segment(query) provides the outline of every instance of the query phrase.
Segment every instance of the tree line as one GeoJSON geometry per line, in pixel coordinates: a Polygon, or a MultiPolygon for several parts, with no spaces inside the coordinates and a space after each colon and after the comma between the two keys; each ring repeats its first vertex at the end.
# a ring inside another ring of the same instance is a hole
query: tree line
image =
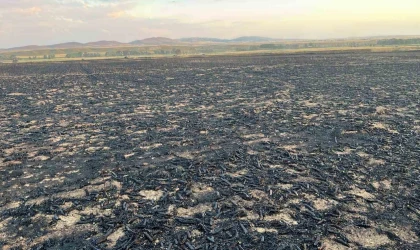
{"type": "Polygon", "coordinates": [[[66,54],[66,58],[73,58],[90,57],[100,57],[101,55],[100,53],[92,52],[93,53],[85,52],[75,52],[77,53],[72,53],[66,54]]]}
{"type": "Polygon", "coordinates": [[[416,45],[420,44],[420,38],[414,38],[410,39],[390,39],[380,40],[378,41],[378,45],[416,45]]]}

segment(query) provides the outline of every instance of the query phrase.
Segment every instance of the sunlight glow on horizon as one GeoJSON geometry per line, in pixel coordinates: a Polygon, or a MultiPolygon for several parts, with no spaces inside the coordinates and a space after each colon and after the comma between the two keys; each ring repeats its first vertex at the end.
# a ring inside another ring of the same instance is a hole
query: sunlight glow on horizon
{"type": "Polygon", "coordinates": [[[0,48],[33,41],[37,44],[44,44],[53,42],[72,41],[117,40],[124,42],[154,36],[165,36],[173,38],[198,36],[207,37],[231,38],[246,35],[253,35],[277,38],[298,38],[317,39],[362,36],[395,35],[420,35],[420,0],[355,0],[351,1],[335,0],[172,0],[137,1],[131,0],[0,0],[0,48]]]}

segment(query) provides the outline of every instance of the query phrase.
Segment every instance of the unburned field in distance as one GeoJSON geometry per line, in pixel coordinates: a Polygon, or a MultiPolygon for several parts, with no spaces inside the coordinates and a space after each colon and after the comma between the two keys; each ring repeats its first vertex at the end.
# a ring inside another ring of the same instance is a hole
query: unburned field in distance
{"type": "Polygon", "coordinates": [[[152,60],[112,60],[0,65],[0,249],[16,249],[334,249],[420,249],[420,217],[420,114],[420,52],[404,53],[337,53],[267,56],[180,58],[167,58],[152,60]]]}

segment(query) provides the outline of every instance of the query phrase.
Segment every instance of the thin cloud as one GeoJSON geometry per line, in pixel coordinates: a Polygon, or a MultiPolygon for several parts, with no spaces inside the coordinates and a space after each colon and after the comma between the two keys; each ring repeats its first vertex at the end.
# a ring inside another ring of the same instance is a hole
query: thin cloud
{"type": "Polygon", "coordinates": [[[167,36],[173,38],[193,36],[228,38],[245,35],[254,35],[278,38],[329,38],[354,36],[418,34],[420,26],[420,2],[416,0],[373,0],[369,1],[363,0],[343,1],[329,0],[138,0],[0,0],[0,30],[7,34],[0,39],[0,47],[12,47],[34,43],[39,45],[71,41],[85,42],[108,39],[124,42],[155,36],[167,36]],[[51,30],[56,30],[53,35],[51,30]]]}
{"type": "Polygon", "coordinates": [[[62,16],[59,16],[54,18],[56,19],[54,20],[58,21],[62,21],[70,23],[80,24],[85,23],[81,20],[76,20],[71,18],[67,18],[62,16]]]}
{"type": "Polygon", "coordinates": [[[117,12],[112,12],[107,14],[108,17],[115,18],[119,18],[126,15],[126,12],[124,11],[115,11],[117,12]]]}
{"type": "Polygon", "coordinates": [[[39,7],[36,6],[29,8],[22,8],[16,9],[13,11],[11,12],[13,12],[26,15],[34,15],[38,14],[43,10],[39,7]]]}

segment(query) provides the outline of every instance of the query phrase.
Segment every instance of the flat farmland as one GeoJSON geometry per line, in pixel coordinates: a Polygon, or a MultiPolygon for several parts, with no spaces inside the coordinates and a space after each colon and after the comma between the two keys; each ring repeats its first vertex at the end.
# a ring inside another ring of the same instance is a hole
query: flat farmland
{"type": "Polygon", "coordinates": [[[326,53],[271,56],[230,56],[144,60],[108,60],[0,65],[0,249],[239,249],[420,249],[420,52],[401,53],[326,53]]]}

